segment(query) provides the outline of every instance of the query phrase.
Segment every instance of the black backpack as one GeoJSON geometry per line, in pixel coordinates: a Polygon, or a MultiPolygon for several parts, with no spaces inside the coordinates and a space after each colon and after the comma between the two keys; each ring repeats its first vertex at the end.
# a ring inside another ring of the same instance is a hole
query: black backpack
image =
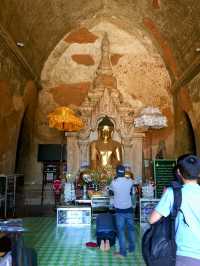
{"type": "Polygon", "coordinates": [[[174,202],[172,211],[170,215],[166,217],[163,217],[158,221],[150,226],[144,234],[142,238],[142,254],[145,262],[147,266],[175,266],[176,262],[176,248],[177,250],[175,239],[175,221],[177,214],[180,209],[180,206],[182,201],[181,184],[173,180],[170,187],[174,188],[173,189],[174,195],[174,202]]]}

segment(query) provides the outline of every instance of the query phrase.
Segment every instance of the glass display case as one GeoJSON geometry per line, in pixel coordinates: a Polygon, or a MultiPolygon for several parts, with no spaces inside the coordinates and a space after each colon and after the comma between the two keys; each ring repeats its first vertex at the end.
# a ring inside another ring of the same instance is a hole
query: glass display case
{"type": "Polygon", "coordinates": [[[91,207],[78,207],[64,206],[62,207],[58,207],[57,210],[57,226],[62,226],[62,227],[66,226],[70,226],[75,225],[75,226],[80,225],[90,225],[91,223],[91,207]]]}
{"type": "Polygon", "coordinates": [[[92,219],[96,219],[96,217],[99,213],[106,212],[110,209],[112,208],[111,203],[111,198],[107,196],[92,196],[91,199],[92,218],[92,219]]]}

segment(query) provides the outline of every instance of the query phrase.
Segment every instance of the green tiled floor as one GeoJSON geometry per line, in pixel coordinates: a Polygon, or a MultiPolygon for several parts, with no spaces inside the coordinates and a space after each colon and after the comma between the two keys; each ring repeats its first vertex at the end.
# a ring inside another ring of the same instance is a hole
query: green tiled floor
{"type": "Polygon", "coordinates": [[[85,243],[91,241],[95,242],[95,226],[73,227],[56,228],[56,219],[53,217],[44,217],[38,218],[25,218],[24,221],[25,227],[29,230],[24,234],[26,246],[33,247],[37,250],[39,266],[107,266],[112,265],[119,266],[117,265],[132,266],[134,265],[141,266],[145,265],[141,258],[141,254],[138,228],[136,225],[137,233],[137,248],[134,254],[129,254],[126,258],[122,259],[114,257],[113,253],[117,247],[113,248],[107,252],[103,252],[97,248],[89,248],[85,246],[85,243]]]}

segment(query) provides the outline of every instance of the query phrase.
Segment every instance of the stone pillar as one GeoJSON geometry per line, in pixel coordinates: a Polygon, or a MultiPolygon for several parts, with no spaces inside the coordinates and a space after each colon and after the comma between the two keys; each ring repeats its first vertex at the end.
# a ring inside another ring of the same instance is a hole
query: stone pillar
{"type": "Polygon", "coordinates": [[[89,154],[89,145],[88,140],[79,140],[78,145],[79,143],[79,149],[80,155],[79,153],[80,158],[80,162],[79,167],[88,165],[88,166],[90,165],[89,154]]]}
{"type": "Polygon", "coordinates": [[[123,157],[123,164],[127,166],[127,165],[130,166],[132,172],[133,170],[132,154],[132,149],[133,145],[132,142],[132,138],[124,138],[123,141],[123,146],[124,150],[123,157]]]}
{"type": "Polygon", "coordinates": [[[133,135],[126,138],[123,138],[124,152],[123,164],[130,166],[131,170],[134,174],[134,176],[138,176],[142,177],[143,173],[143,139],[145,135],[146,134],[140,133],[133,133],[133,135]]]}
{"type": "Polygon", "coordinates": [[[142,177],[143,173],[143,141],[145,134],[141,133],[134,133],[132,141],[132,158],[133,170],[134,176],[138,176],[142,177]]]}
{"type": "Polygon", "coordinates": [[[77,133],[71,132],[66,132],[65,135],[67,138],[67,172],[74,173],[76,174],[79,170],[79,164],[80,166],[79,159],[79,151],[78,140],[77,133]]]}

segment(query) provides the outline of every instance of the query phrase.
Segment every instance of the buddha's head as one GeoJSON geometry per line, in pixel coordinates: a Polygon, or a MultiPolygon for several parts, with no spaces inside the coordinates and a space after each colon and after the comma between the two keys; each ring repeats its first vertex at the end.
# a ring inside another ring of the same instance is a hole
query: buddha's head
{"type": "Polygon", "coordinates": [[[105,116],[99,124],[98,127],[98,132],[100,139],[103,139],[101,140],[106,141],[112,138],[112,136],[114,129],[114,125],[111,121],[108,116],[105,116]]]}

